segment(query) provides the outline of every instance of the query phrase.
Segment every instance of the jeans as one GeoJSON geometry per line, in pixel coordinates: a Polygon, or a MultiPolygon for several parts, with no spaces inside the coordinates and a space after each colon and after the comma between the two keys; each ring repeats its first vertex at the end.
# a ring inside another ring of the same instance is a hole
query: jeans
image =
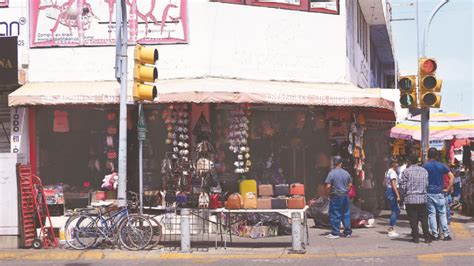
{"type": "Polygon", "coordinates": [[[441,228],[445,237],[450,235],[450,233],[447,222],[446,197],[441,193],[437,194],[427,194],[427,200],[428,216],[430,228],[433,236],[438,237],[438,233],[437,214],[439,215],[440,225],[441,223],[441,228]]]}
{"type": "Polygon", "coordinates": [[[421,222],[423,233],[425,240],[429,238],[428,219],[427,209],[427,205],[426,203],[424,204],[406,204],[406,209],[410,224],[412,230],[411,233],[412,238],[418,240],[419,238],[419,234],[418,223],[421,222]]]}
{"type": "Polygon", "coordinates": [[[447,222],[449,225],[451,221],[451,217],[452,219],[451,214],[450,206],[452,202],[452,198],[451,194],[447,193],[446,195],[445,193],[446,205],[447,222]]]}
{"type": "Polygon", "coordinates": [[[395,226],[397,219],[400,213],[400,209],[397,202],[396,195],[393,190],[392,188],[388,188],[387,190],[386,188],[386,196],[390,203],[391,209],[391,213],[389,225],[391,227],[395,226]]]}
{"type": "Polygon", "coordinates": [[[344,228],[344,235],[351,235],[352,233],[350,220],[350,216],[349,199],[347,195],[331,195],[330,200],[329,212],[331,227],[331,234],[339,237],[340,231],[340,224],[342,220],[344,228]]]}

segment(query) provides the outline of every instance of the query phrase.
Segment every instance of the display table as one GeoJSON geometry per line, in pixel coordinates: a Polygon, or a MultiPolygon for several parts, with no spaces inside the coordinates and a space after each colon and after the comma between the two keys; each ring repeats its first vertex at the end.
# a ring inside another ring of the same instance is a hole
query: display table
{"type": "MultiPolygon", "coordinates": [[[[305,208],[301,209],[236,209],[228,210],[230,209],[220,208],[212,211],[216,213],[221,213],[225,215],[225,221],[229,235],[230,241],[232,244],[232,233],[230,228],[231,224],[231,216],[233,215],[249,213],[276,213],[291,219],[292,213],[299,213],[302,220],[303,230],[303,243],[309,245],[309,233],[306,212],[309,206],[305,206],[305,208]]],[[[226,240],[224,245],[226,248],[226,240]]],[[[220,215],[217,216],[220,217],[220,215]]]]}
{"type": "MultiPolygon", "coordinates": [[[[299,213],[302,221],[303,229],[303,243],[309,245],[309,233],[306,212],[310,207],[306,206],[302,209],[232,209],[232,210],[223,208],[213,209],[196,209],[190,208],[190,210],[204,210],[211,214],[216,214],[216,220],[213,221],[208,219],[209,218],[201,217],[195,213],[199,218],[212,223],[215,223],[217,227],[215,243],[217,249],[218,236],[220,236],[221,242],[224,242],[224,248],[228,247],[227,246],[227,239],[224,235],[229,234],[229,239],[232,244],[231,218],[234,215],[250,213],[276,213],[285,217],[291,219],[292,213],[299,213]],[[224,221],[222,221],[222,217],[224,217],[224,221]]],[[[155,207],[145,207],[143,208],[147,213],[152,214],[150,213],[160,214],[168,212],[175,212],[182,208],[170,207],[166,207],[159,206],[155,207]]],[[[159,222],[164,229],[166,227],[161,219],[157,222],[159,222]]],[[[178,227],[179,225],[178,221],[177,223],[178,227]]]]}

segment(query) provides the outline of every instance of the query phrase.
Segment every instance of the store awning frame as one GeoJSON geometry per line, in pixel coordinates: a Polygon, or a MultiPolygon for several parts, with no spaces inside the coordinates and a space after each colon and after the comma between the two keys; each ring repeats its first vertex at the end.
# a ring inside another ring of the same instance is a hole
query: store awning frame
{"type": "MultiPolygon", "coordinates": [[[[244,103],[298,105],[333,106],[362,107],[378,108],[387,110],[391,112],[395,112],[394,102],[381,97],[380,89],[362,89],[346,83],[316,83],[250,80],[219,78],[193,78],[191,79],[181,79],[159,80],[157,84],[158,92],[158,99],[153,102],[158,103],[184,102],[201,103],[244,103]]],[[[28,83],[9,95],[9,106],[47,105],[94,104],[119,104],[119,83],[115,81],[98,81],[96,82],[62,82],[28,83]]],[[[133,104],[130,83],[128,94],[128,103],[133,104]]]]}

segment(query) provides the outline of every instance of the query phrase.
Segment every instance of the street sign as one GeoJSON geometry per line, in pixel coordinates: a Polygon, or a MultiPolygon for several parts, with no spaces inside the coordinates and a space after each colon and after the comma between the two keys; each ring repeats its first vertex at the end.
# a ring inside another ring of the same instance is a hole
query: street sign
{"type": "Polygon", "coordinates": [[[139,108],[139,117],[137,126],[137,130],[138,140],[140,141],[144,141],[146,138],[146,126],[144,114],[143,108],[139,108]]]}

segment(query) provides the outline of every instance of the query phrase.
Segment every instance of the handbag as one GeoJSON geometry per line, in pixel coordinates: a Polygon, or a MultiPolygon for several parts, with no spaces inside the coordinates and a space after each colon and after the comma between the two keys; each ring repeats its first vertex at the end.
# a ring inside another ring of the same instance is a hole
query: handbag
{"type": "Polygon", "coordinates": [[[355,198],[356,194],[356,192],[354,186],[351,186],[348,192],[348,196],[350,200],[351,198],[351,200],[355,198]]]}

